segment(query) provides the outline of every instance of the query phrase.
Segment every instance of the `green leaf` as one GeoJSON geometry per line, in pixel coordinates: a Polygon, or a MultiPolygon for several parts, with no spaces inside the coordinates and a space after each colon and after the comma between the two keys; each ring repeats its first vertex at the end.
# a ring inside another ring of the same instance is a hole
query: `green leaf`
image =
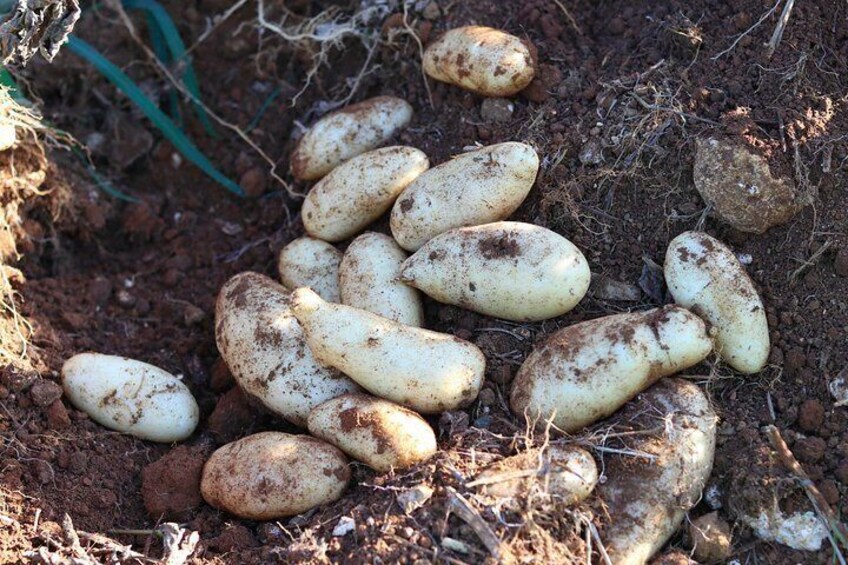
{"type": "Polygon", "coordinates": [[[140,89],[127,75],[86,42],[72,35],[68,42],[68,48],[74,53],[87,61],[91,64],[130,99],[151,121],[174,146],[180,152],[190,161],[199,167],[203,172],[230,191],[239,196],[244,196],[244,192],[239,185],[218,171],[207,158],[186,136],[140,89]]]}
{"type": "Polygon", "coordinates": [[[182,77],[185,88],[193,97],[192,104],[204,128],[210,136],[217,137],[217,134],[206,111],[197,101],[201,100],[198,82],[194,69],[187,54],[185,45],[171,17],[161,4],[153,0],[123,0],[123,4],[126,8],[144,10],[148,15],[148,21],[156,24],[150,26],[152,31],[155,27],[171,54],[170,60],[162,57],[161,52],[156,53],[162,62],[175,68],[184,68],[182,77]]]}

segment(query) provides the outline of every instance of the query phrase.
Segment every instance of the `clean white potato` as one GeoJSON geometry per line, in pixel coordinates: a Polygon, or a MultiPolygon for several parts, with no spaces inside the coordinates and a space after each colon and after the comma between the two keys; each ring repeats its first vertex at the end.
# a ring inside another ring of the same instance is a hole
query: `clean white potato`
{"type": "Polygon", "coordinates": [[[380,472],[404,469],[427,459],[436,453],[437,445],[434,431],[424,419],[413,411],[388,401],[364,394],[347,394],[326,402],[313,409],[308,418],[308,429],[311,434],[336,446],[353,458],[363,462],[380,472]]]}
{"type": "Polygon", "coordinates": [[[62,369],[62,382],[65,394],[74,406],[86,413],[96,422],[108,428],[133,435],[142,439],[165,443],[183,440],[191,435],[199,422],[199,408],[193,396],[185,384],[173,375],[153,365],[123,357],[93,353],[82,353],[72,357],[65,362],[62,369]]]}
{"type": "Polygon", "coordinates": [[[413,147],[393,146],[374,150],[355,157],[336,168],[318,182],[309,192],[303,204],[301,215],[306,232],[313,237],[332,242],[336,242],[348,239],[359,233],[388,210],[407,185],[429,168],[429,161],[425,153],[413,147]]]}
{"type": "Polygon", "coordinates": [[[292,293],[292,310],[305,331],[310,348],[318,360],[342,371],[371,393],[427,414],[457,409],[468,405],[477,397],[483,382],[485,358],[481,350],[474,345],[453,336],[405,325],[360,309],[326,302],[308,288],[301,288],[292,293]]]}
{"type": "Polygon", "coordinates": [[[420,327],[424,326],[424,315],[422,299],[418,291],[398,280],[402,263],[408,256],[391,237],[373,232],[368,232],[356,238],[346,250],[340,268],[341,303],[368,311],[406,325],[420,327]]]}
{"type": "Polygon", "coordinates": [[[217,298],[215,331],[218,350],[240,387],[247,393],[257,398],[270,410],[300,427],[306,427],[308,414],[315,406],[342,394],[359,390],[355,383],[337,371],[318,362],[306,343],[304,332],[292,313],[290,306],[290,293],[271,279],[258,273],[246,272],[232,277],[222,288],[217,298]]]}
{"type": "Polygon", "coordinates": [[[580,250],[569,241],[555,232],[532,224],[513,222],[498,222],[484,225],[450,230],[430,240],[402,265],[400,276],[401,281],[421,290],[438,301],[462,307],[487,315],[519,322],[543,320],[561,315],[573,309],[585,294],[591,281],[589,266],[580,250]]]}
{"type": "Polygon", "coordinates": [[[516,415],[524,415],[541,426],[549,420],[566,432],[575,432],[612,413],[637,394],[661,378],[678,372],[702,361],[712,350],[712,342],[703,321],[689,311],[676,305],[642,312],[614,315],[572,325],[554,333],[528,356],[517,373],[511,392],[511,406],[516,415]]]}
{"type": "Polygon", "coordinates": [[[317,180],[351,158],[376,148],[383,144],[411,121],[413,112],[412,106],[404,100],[390,96],[378,96],[340,109],[323,117],[310,128],[300,140],[290,159],[291,175],[300,180],[317,180]]]}
{"type": "Polygon", "coordinates": [[[525,143],[506,142],[459,155],[448,161],[423,173],[406,188],[394,204],[390,220],[392,234],[404,250],[415,251],[435,236],[454,228],[484,224],[506,219],[521,205],[535,182],[540,160],[535,150],[525,143]]]}
{"type": "Polygon", "coordinates": [[[348,484],[350,473],[347,459],[341,451],[326,442],[304,435],[294,435],[278,432],[264,432],[249,436],[223,446],[214,452],[204,466],[201,481],[201,495],[210,505],[245,519],[258,520],[269,520],[297,515],[320,505],[339,499],[348,484]]]}
{"type": "Polygon", "coordinates": [[[437,80],[449,83],[482,95],[492,97],[505,97],[513,95],[524,89],[533,79],[535,72],[534,62],[529,47],[517,37],[496,29],[482,26],[466,26],[447,31],[428,46],[423,55],[422,62],[426,74],[437,80]]]}
{"type": "Polygon", "coordinates": [[[596,492],[604,505],[610,523],[603,528],[603,540],[612,562],[617,565],[642,565],[663,546],[681,524],[686,513],[700,500],[702,491],[711,473],[714,455],[717,417],[708,399],[697,385],[678,379],[663,379],[629,403],[616,421],[634,431],[656,430],[651,434],[636,435],[626,440],[627,447],[634,452],[646,454],[648,458],[628,454],[622,455],[613,454],[605,456],[605,482],[598,485],[596,492]]]}
{"type": "Polygon", "coordinates": [[[527,498],[541,494],[546,494],[557,499],[559,504],[570,505],[583,501],[591,494],[599,479],[597,464],[591,454],[581,447],[570,445],[551,445],[544,449],[534,448],[499,461],[479,474],[471,484],[480,487],[482,493],[488,496],[501,499],[527,498]]]}
{"type": "Polygon", "coordinates": [[[693,311],[712,326],[718,354],[732,367],[741,373],[757,373],[766,366],[770,350],[770,341],[766,313],[762,302],[749,276],[733,252],[720,241],[702,232],[683,232],[672,240],[667,250],[664,267],[665,278],[668,288],[676,303],[693,311]]]}
{"type": "Polygon", "coordinates": [[[280,251],[278,259],[278,272],[283,285],[290,290],[302,287],[310,287],[323,298],[332,302],[340,302],[339,275],[339,268],[343,254],[332,245],[324,241],[308,237],[302,237],[292,241],[280,251]]]}

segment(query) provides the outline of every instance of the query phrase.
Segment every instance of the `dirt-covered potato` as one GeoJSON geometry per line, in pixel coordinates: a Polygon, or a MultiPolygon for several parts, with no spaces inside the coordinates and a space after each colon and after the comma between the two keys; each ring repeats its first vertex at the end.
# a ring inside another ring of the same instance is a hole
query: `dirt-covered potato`
{"type": "Polygon", "coordinates": [[[308,418],[308,428],[311,434],[336,446],[353,458],[363,462],[380,472],[403,469],[430,458],[436,451],[437,446],[434,432],[427,422],[415,412],[388,401],[364,394],[347,394],[326,402],[313,409],[308,418]]]}
{"type": "Polygon", "coordinates": [[[386,212],[408,184],[429,168],[429,161],[425,153],[413,147],[394,146],[374,150],[355,157],[334,169],[311,189],[303,204],[301,215],[306,232],[316,238],[331,242],[338,242],[355,236],[386,212]]]}
{"type": "Polygon", "coordinates": [[[305,331],[310,348],[319,361],[342,371],[374,395],[402,404],[422,413],[436,413],[465,407],[476,398],[482,385],[486,358],[477,346],[453,336],[405,325],[357,308],[329,303],[307,288],[300,288],[292,294],[292,310],[305,331]]]}
{"type": "Polygon", "coordinates": [[[304,435],[294,435],[278,432],[263,432],[226,444],[214,452],[203,468],[201,483],[201,495],[210,505],[245,519],[268,520],[297,515],[320,505],[337,500],[346,488],[350,475],[347,458],[341,451],[326,442],[304,435]]]}
{"type": "Polygon", "coordinates": [[[318,404],[345,393],[359,390],[355,383],[337,371],[318,362],[307,345],[302,328],[293,315],[290,306],[290,292],[263,274],[247,272],[232,277],[222,288],[217,298],[215,331],[218,350],[238,383],[244,391],[260,400],[268,409],[299,426],[305,427],[309,412],[318,404]]]}
{"type": "Polygon", "coordinates": [[[395,203],[391,215],[391,232],[403,249],[415,251],[435,236],[451,229],[488,223],[506,219],[520,206],[534,184],[539,166],[538,156],[532,147],[524,143],[506,142],[459,155],[448,161],[423,173],[405,189],[395,203]]]}
{"type": "Polygon", "coordinates": [[[139,361],[122,357],[95,353],[82,353],[69,358],[62,367],[62,382],[65,394],[74,406],[86,413],[96,422],[108,428],[133,435],[142,439],[158,442],[173,442],[185,439],[192,434],[199,421],[199,408],[193,396],[185,384],[173,375],[155,366],[139,361]]]}
{"type": "Polygon", "coordinates": [[[487,315],[514,321],[538,321],[561,315],[573,309],[586,293],[591,280],[589,267],[582,253],[570,241],[550,230],[530,224],[514,222],[498,222],[484,225],[451,230],[434,237],[403,264],[400,274],[400,280],[421,290],[438,301],[467,308],[487,315]]]}
{"type": "Polygon", "coordinates": [[[466,26],[447,31],[428,46],[424,53],[422,61],[426,74],[439,81],[450,83],[485,96],[502,97],[514,95],[529,85],[535,75],[535,65],[529,48],[519,38],[499,30],[482,26],[466,26]]]}
{"type": "Polygon", "coordinates": [[[365,310],[407,325],[419,327],[424,325],[423,303],[419,291],[399,281],[400,268],[407,255],[391,237],[373,232],[368,232],[356,238],[348,247],[341,262],[340,279],[341,303],[365,310]]]}
{"type": "Polygon", "coordinates": [[[635,435],[626,440],[626,447],[647,457],[627,454],[606,456],[605,463],[606,481],[597,487],[596,492],[606,509],[610,522],[602,529],[602,537],[613,564],[619,565],[642,565],[663,546],[680,525],[685,515],[698,501],[711,472],[715,449],[716,415],[708,399],[697,385],[678,379],[663,379],[628,404],[617,421],[638,431],[655,430],[652,434],[635,435]]]}
{"type": "Polygon", "coordinates": [[[310,237],[302,237],[292,241],[280,251],[278,259],[278,272],[283,285],[290,290],[302,287],[310,287],[323,298],[332,302],[340,302],[339,277],[339,268],[342,258],[342,253],[329,243],[310,237]]]}
{"type": "Polygon", "coordinates": [[[356,156],[379,147],[410,122],[413,114],[412,106],[404,100],[389,96],[379,96],[340,109],[322,118],[311,127],[300,140],[290,159],[292,176],[300,180],[315,180],[322,177],[346,161],[356,156]]]}
{"type": "Polygon", "coordinates": [[[649,311],[608,316],[567,327],[554,333],[528,356],[520,368],[512,385],[511,406],[515,413],[543,425],[549,420],[565,432],[573,432],[611,414],[634,396],[661,378],[675,373],[699,363],[711,352],[713,344],[703,321],[687,310],[675,305],[649,311]]]}
{"type": "Polygon", "coordinates": [[[475,478],[474,483],[480,487],[482,493],[488,496],[501,499],[513,499],[517,497],[527,497],[533,494],[547,494],[556,499],[559,504],[566,505],[576,504],[589,496],[597,484],[599,476],[597,465],[593,457],[584,448],[568,445],[551,445],[544,449],[535,448],[502,460],[489,467],[475,478]]]}
{"type": "Polygon", "coordinates": [[[664,272],[669,291],[677,303],[691,310],[712,325],[717,352],[732,368],[744,373],[755,373],[763,369],[767,362],[770,350],[770,341],[766,314],[761,300],[749,276],[733,252],[718,240],[702,232],[683,232],[672,240],[667,250],[664,267],[664,272]]]}

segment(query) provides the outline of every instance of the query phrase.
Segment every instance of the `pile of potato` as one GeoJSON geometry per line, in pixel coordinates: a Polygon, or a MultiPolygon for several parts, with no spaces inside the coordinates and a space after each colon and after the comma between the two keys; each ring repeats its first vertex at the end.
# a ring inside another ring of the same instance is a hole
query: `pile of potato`
{"type": "MultiPolygon", "coordinates": [[[[415,147],[383,146],[412,119],[412,108],[403,100],[383,95],[343,109],[319,120],[301,139],[291,159],[292,174],[300,180],[316,180],[303,204],[302,219],[307,235],[290,243],[279,255],[279,283],[259,273],[241,273],[223,285],[216,304],[215,335],[219,351],[241,388],[271,411],[312,435],[263,432],[223,446],[212,455],[203,471],[202,494],[209,503],[238,516],[259,520],[290,516],[341,497],[350,477],[348,456],[381,472],[406,468],[429,458],[438,450],[434,431],[422,416],[468,407],[476,399],[484,381],[487,359],[477,346],[454,336],[424,329],[423,296],[505,320],[534,323],[572,311],[589,289],[591,270],[582,252],[564,237],[540,226],[506,220],[522,204],[536,180],[540,159],[531,145],[515,142],[500,143],[461,154],[431,169],[428,156],[415,147]],[[390,235],[362,231],[390,210],[390,235]],[[343,253],[332,244],[352,239],[343,253]]],[[[701,232],[686,232],[670,242],[665,262],[665,277],[676,305],[595,319],[555,331],[526,358],[512,385],[509,404],[517,416],[573,434],[623,408],[665,421],[666,433],[638,440],[642,451],[656,455],[654,463],[636,459],[618,476],[612,464],[600,491],[615,521],[606,533],[607,546],[618,563],[642,563],[667,540],[700,494],[712,466],[716,415],[698,386],[668,378],[633,400],[657,381],[700,363],[714,351],[739,372],[755,373],[764,367],[770,345],[763,305],[743,267],[726,245],[701,232]]],[[[94,354],[81,354],[66,362],[62,378],[69,398],[101,424],[154,441],[178,441],[190,435],[198,421],[197,404],[179,379],[141,362],[94,354]]],[[[486,27],[453,29],[426,49],[423,66],[430,76],[485,95],[509,96],[528,86],[536,65],[527,46],[515,37],[486,27]]],[[[503,460],[475,480],[486,496],[511,497],[538,486],[539,480],[566,505],[586,499],[598,483],[598,469],[592,454],[571,445],[503,460]],[[524,470],[509,481],[494,481],[492,477],[514,469],[524,470]]]]}

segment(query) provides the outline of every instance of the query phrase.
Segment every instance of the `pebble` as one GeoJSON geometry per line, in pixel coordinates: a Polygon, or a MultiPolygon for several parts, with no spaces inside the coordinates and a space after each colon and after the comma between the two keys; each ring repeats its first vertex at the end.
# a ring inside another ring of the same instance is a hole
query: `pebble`
{"type": "Polygon", "coordinates": [[[722,562],[730,556],[731,550],[731,530],[727,522],[720,518],[717,512],[713,512],[693,520],[689,525],[689,532],[693,547],[693,555],[696,560],[703,563],[722,562]]]}
{"type": "Polygon", "coordinates": [[[487,98],[482,102],[480,111],[481,117],[486,123],[496,123],[507,122],[512,118],[514,110],[514,104],[506,98],[487,98]]]}
{"type": "Polygon", "coordinates": [[[197,306],[190,304],[186,304],[184,310],[184,324],[189,327],[199,324],[205,320],[206,316],[205,312],[197,306]]]}
{"type": "Polygon", "coordinates": [[[119,305],[123,308],[128,309],[132,308],[135,305],[137,298],[125,289],[119,289],[116,294],[116,299],[119,305]]]}
{"type": "Polygon", "coordinates": [[[254,167],[247,170],[240,178],[239,184],[248,197],[258,197],[265,193],[268,185],[267,173],[261,167],[254,167]]]}
{"type": "Polygon", "coordinates": [[[47,407],[62,396],[63,391],[61,386],[52,381],[46,380],[39,380],[30,388],[30,394],[33,404],[40,407],[47,407]]]}

